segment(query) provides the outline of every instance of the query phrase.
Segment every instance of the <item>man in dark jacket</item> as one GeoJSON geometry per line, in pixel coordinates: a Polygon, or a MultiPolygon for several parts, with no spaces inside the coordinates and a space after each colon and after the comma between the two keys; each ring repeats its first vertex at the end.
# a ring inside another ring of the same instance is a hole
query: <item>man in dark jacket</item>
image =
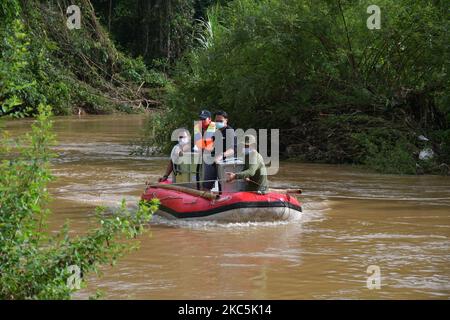
{"type": "MultiPolygon", "coordinates": [[[[234,129],[228,125],[228,114],[224,111],[220,110],[215,113],[215,118],[216,128],[221,134],[221,136],[216,134],[214,138],[217,139],[221,138],[221,148],[219,146],[219,150],[215,149],[215,161],[216,163],[223,160],[227,158],[232,158],[236,157],[237,151],[237,138],[235,134],[234,129]],[[227,140],[227,139],[231,139],[231,142],[227,140]]],[[[220,145],[216,140],[215,141],[215,147],[220,145]]]]}

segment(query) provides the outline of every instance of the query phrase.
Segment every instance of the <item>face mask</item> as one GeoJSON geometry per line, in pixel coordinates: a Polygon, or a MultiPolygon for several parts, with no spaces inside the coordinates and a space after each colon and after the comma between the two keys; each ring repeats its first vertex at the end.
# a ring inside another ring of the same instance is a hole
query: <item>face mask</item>
{"type": "Polygon", "coordinates": [[[250,151],[251,152],[250,148],[245,148],[243,149],[244,155],[249,155],[250,151]]]}
{"type": "Polygon", "coordinates": [[[178,140],[180,145],[185,145],[189,143],[189,141],[188,137],[183,137],[185,138],[181,138],[178,140]]]}
{"type": "Polygon", "coordinates": [[[225,124],[222,122],[216,122],[216,127],[217,129],[221,129],[225,127],[225,124]]]}

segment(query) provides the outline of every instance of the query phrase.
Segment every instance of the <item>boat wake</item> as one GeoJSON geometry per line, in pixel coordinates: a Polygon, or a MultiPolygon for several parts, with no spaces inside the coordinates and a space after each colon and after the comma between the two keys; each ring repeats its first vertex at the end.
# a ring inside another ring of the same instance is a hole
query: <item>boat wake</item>
{"type": "Polygon", "coordinates": [[[254,222],[250,221],[244,222],[230,222],[210,220],[192,220],[170,219],[157,215],[154,215],[150,224],[157,226],[165,226],[177,228],[183,228],[197,230],[224,229],[238,229],[261,228],[267,228],[283,226],[287,225],[301,222],[303,218],[298,217],[287,220],[267,221],[262,221],[254,222]]]}

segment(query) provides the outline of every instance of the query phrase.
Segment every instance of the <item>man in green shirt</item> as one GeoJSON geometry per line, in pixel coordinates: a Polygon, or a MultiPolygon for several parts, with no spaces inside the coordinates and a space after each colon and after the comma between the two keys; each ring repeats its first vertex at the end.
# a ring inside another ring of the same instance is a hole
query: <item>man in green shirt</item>
{"type": "Polygon", "coordinates": [[[246,191],[256,191],[262,193],[266,193],[268,189],[267,171],[265,166],[263,157],[257,152],[256,147],[256,138],[251,135],[247,135],[245,138],[244,150],[245,160],[244,170],[240,172],[236,173],[227,173],[227,182],[231,182],[237,179],[243,179],[247,181],[246,187],[246,191]]]}

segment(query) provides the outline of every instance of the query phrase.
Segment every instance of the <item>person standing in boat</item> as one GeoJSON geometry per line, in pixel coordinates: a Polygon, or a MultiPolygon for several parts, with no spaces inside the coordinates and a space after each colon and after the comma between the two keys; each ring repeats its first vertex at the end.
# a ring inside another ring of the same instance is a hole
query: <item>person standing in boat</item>
{"type": "MultiPolygon", "coordinates": [[[[216,123],[211,120],[211,112],[207,110],[202,110],[199,114],[199,121],[196,121],[194,127],[194,151],[205,154],[205,153],[209,153],[210,156],[213,157],[214,145],[214,135],[216,131],[216,123]]],[[[202,163],[203,177],[200,178],[200,171],[198,167],[197,180],[203,179],[201,189],[210,191],[214,185],[214,181],[217,177],[216,169],[214,162],[208,163],[203,160],[202,163]]]]}
{"type": "Polygon", "coordinates": [[[230,172],[226,173],[227,177],[227,182],[231,182],[237,179],[242,179],[246,181],[246,191],[256,191],[263,194],[268,191],[268,187],[267,172],[263,157],[260,155],[256,149],[256,138],[252,135],[245,135],[244,140],[243,151],[245,158],[244,170],[235,174],[230,172]]]}
{"type": "Polygon", "coordinates": [[[220,110],[215,113],[215,121],[217,130],[221,135],[216,134],[214,138],[215,148],[215,163],[225,160],[228,158],[234,158],[237,154],[237,138],[234,130],[228,123],[228,115],[224,110],[220,110]],[[217,150],[218,142],[217,144],[216,138],[221,138],[222,144],[221,149],[217,150]]]}
{"type": "MultiPolygon", "coordinates": [[[[215,164],[214,167],[215,173],[214,171],[215,179],[219,178],[218,177],[218,169],[219,163],[228,159],[234,159],[237,155],[237,137],[234,130],[228,123],[228,115],[224,110],[220,110],[215,112],[215,121],[217,130],[214,139],[214,160],[215,164]]],[[[218,187],[220,193],[222,190],[222,181],[219,181],[218,187]]]]}
{"type": "Polygon", "coordinates": [[[179,130],[178,137],[178,143],[172,148],[170,159],[167,165],[165,173],[162,177],[158,179],[159,182],[163,182],[167,180],[170,175],[173,171],[175,166],[179,163],[179,161],[183,154],[191,151],[191,145],[190,140],[191,142],[190,134],[188,130],[183,128],[183,129],[179,130]]]}

